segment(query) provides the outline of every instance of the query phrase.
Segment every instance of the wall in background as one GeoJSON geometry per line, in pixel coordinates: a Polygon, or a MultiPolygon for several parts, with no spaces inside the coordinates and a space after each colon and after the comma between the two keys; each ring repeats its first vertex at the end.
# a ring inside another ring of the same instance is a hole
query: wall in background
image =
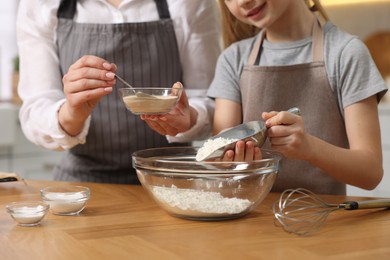
{"type": "Polygon", "coordinates": [[[18,1],[14,0],[9,1],[2,1],[0,7],[0,33],[1,37],[0,46],[0,100],[10,100],[12,96],[12,82],[13,60],[18,52],[16,44],[15,24],[18,1]]]}
{"type": "Polygon", "coordinates": [[[338,26],[345,31],[358,36],[362,39],[364,39],[370,35],[377,31],[390,31],[390,0],[386,2],[379,2],[371,1],[366,3],[356,4],[334,5],[325,5],[325,9],[328,13],[332,22],[338,26]]]}

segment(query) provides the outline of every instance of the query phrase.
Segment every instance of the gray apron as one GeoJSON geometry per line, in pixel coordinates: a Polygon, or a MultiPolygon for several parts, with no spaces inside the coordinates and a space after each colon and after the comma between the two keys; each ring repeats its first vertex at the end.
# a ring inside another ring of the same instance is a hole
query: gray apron
{"type": "MultiPolygon", "coordinates": [[[[73,22],[73,18],[76,12],[76,0],[66,1],[61,2],[58,14],[57,42],[62,75],[67,72],[69,67],[83,55],[96,55],[116,64],[118,68],[117,73],[123,77],[135,87],[170,87],[176,82],[182,80],[182,73],[175,33],[166,1],[155,1],[158,9],[160,20],[151,22],[112,24],[87,24],[73,22]]],[[[90,127],[85,144],[80,144],[66,152],[61,162],[55,169],[55,180],[139,184],[138,179],[132,166],[132,153],[138,150],[155,147],[170,146],[165,137],[154,132],[139,117],[132,114],[126,109],[116,89],[123,86],[119,81],[110,95],[103,97],[93,112],[90,127]]]]}
{"type": "MultiPolygon", "coordinates": [[[[252,50],[247,64],[244,68],[240,81],[243,115],[243,122],[259,120],[263,111],[280,111],[287,110],[292,107],[299,107],[305,122],[305,129],[307,133],[339,147],[348,148],[348,142],[343,117],[337,105],[336,93],[332,92],[328,79],[324,62],[323,31],[317,19],[313,25],[312,42],[312,56],[313,60],[311,63],[282,66],[257,66],[261,57],[261,47],[264,37],[264,32],[261,32],[252,50]]],[[[288,188],[305,188],[320,194],[346,194],[346,185],[337,181],[318,168],[305,161],[282,158],[282,166],[272,191],[282,191],[288,188]]],[[[263,148],[270,149],[270,143],[268,139],[263,148]]]]}

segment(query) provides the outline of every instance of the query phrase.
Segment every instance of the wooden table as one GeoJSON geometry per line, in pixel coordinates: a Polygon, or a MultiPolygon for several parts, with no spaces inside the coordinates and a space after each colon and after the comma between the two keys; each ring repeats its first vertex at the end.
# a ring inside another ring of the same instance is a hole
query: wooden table
{"type": "MultiPolygon", "coordinates": [[[[4,207],[8,202],[40,199],[39,189],[45,186],[56,184],[68,184],[64,182],[26,181],[26,185],[22,182],[0,183],[0,202],[3,210],[0,210],[0,259],[180,259],[384,259],[390,257],[390,210],[377,209],[371,210],[345,211],[341,210],[331,213],[325,226],[313,236],[303,237],[288,233],[281,228],[274,225],[274,219],[270,207],[277,198],[278,194],[271,193],[255,211],[239,219],[224,221],[209,222],[193,221],[172,217],[162,210],[157,205],[140,186],[82,183],[91,189],[91,198],[83,212],[77,216],[58,216],[48,213],[42,223],[35,227],[19,227],[8,214],[4,207]]],[[[342,196],[324,196],[329,202],[342,202],[350,198],[342,196]]]]}

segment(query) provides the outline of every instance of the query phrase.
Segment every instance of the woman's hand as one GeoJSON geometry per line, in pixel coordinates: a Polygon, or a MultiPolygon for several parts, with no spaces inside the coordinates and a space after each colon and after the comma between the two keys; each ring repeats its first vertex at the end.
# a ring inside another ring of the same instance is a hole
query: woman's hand
{"type": "Polygon", "coordinates": [[[85,121],[103,96],[110,94],[115,83],[115,77],[116,65],[96,56],[87,55],[81,58],[71,65],[68,71],[63,78],[64,92],[66,101],[59,111],[59,122],[63,129],[70,135],[74,136],[80,133],[85,121]]]}
{"type": "Polygon", "coordinates": [[[306,159],[306,158],[310,152],[308,141],[308,136],[305,131],[304,126],[303,118],[301,116],[285,111],[277,112],[274,111],[270,112],[263,112],[262,116],[268,129],[267,131],[267,135],[269,139],[272,146],[272,149],[281,153],[285,156],[289,158],[296,159],[306,159]]]}
{"type": "Polygon", "coordinates": [[[141,115],[140,118],[146,122],[150,128],[162,135],[167,135],[174,136],[179,133],[184,132],[188,130],[195,125],[197,118],[197,114],[196,110],[189,106],[188,98],[182,85],[179,81],[173,85],[172,89],[173,88],[183,88],[183,90],[179,100],[175,108],[167,114],[159,115],[141,115]]]}

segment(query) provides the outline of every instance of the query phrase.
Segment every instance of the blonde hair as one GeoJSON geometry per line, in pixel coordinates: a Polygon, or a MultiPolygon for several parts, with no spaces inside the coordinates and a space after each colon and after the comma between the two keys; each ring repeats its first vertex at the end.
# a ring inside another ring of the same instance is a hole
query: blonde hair
{"type": "MultiPolygon", "coordinates": [[[[226,48],[235,42],[254,36],[262,29],[255,26],[244,23],[238,20],[229,10],[226,5],[224,0],[218,0],[219,5],[221,13],[222,36],[223,44],[224,48],[226,48]]],[[[330,20],[319,0],[304,0],[307,5],[312,12],[318,12],[325,21],[330,20]]]]}
{"type": "Polygon", "coordinates": [[[221,13],[222,36],[223,44],[224,48],[227,48],[231,44],[237,41],[251,37],[256,35],[261,29],[255,26],[247,24],[240,21],[230,12],[225,3],[224,0],[218,0],[221,13]]]}
{"type": "Polygon", "coordinates": [[[330,20],[328,15],[327,14],[325,10],[320,2],[320,0],[305,0],[306,3],[309,8],[312,12],[318,12],[324,20],[324,21],[328,21],[330,20]],[[311,3],[312,1],[312,5],[311,3]]]}

